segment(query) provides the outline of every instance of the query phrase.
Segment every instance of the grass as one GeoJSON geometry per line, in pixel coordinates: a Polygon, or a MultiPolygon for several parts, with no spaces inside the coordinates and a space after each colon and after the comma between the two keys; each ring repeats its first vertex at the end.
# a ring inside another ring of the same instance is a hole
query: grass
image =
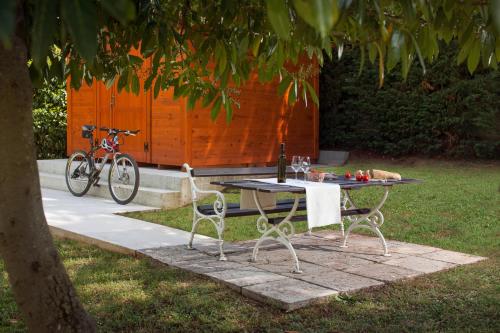
{"type": "MultiPolygon", "coordinates": [[[[207,279],[176,269],[156,265],[145,259],[137,259],[108,252],[89,246],[67,241],[56,242],[68,271],[86,308],[95,318],[101,332],[144,332],[167,331],[279,332],[288,331],[313,332],[358,332],[362,331],[415,332],[441,331],[446,332],[500,332],[500,289],[499,230],[500,168],[496,165],[462,164],[441,162],[410,165],[373,161],[369,163],[348,165],[350,169],[377,167],[401,172],[404,176],[425,179],[424,184],[403,186],[393,190],[384,209],[386,220],[383,230],[387,238],[431,245],[491,257],[485,261],[422,277],[409,281],[393,283],[378,289],[363,291],[331,299],[328,303],[314,306],[288,313],[251,301],[207,279]]],[[[8,285],[6,274],[0,260],[0,332],[21,332],[25,330],[8,285]]],[[[190,215],[188,207],[169,211],[140,214],[141,218],[185,229],[189,228],[190,215]]],[[[254,219],[229,219],[226,240],[256,238],[254,219]]],[[[375,190],[364,190],[357,193],[359,199],[368,202],[374,200],[375,190]]],[[[215,236],[208,224],[199,229],[203,234],[215,236]]]]}

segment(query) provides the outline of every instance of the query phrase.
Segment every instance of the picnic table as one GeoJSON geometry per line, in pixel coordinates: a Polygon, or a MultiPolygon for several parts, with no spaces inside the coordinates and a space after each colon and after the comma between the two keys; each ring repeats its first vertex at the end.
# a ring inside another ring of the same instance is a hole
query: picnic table
{"type": "MultiPolygon", "coordinates": [[[[242,209],[238,203],[227,203],[222,192],[215,190],[200,190],[195,183],[195,177],[236,176],[275,175],[270,168],[240,168],[232,170],[214,170],[201,169],[195,171],[187,164],[183,164],[188,173],[191,185],[193,204],[193,221],[191,237],[187,247],[191,249],[197,226],[201,220],[208,220],[214,225],[219,236],[220,260],[226,260],[223,249],[223,235],[225,224],[225,219],[232,217],[257,215],[257,229],[261,235],[254,247],[251,260],[256,260],[260,246],[266,240],[274,240],[284,245],[289,251],[294,261],[294,272],[301,273],[299,262],[291,240],[295,233],[294,222],[306,220],[307,215],[294,215],[298,211],[305,211],[307,207],[304,195],[306,191],[305,188],[294,183],[294,187],[287,183],[274,184],[256,179],[246,180],[212,181],[211,184],[241,190],[250,190],[257,209],[242,209]],[[259,198],[258,192],[271,193],[290,193],[294,199],[277,200],[275,208],[263,208],[259,198]],[[216,199],[209,205],[199,205],[198,202],[202,195],[210,195],[215,195],[216,199]],[[283,217],[268,217],[275,213],[288,213],[283,217]]],[[[373,231],[379,238],[382,244],[384,256],[390,255],[383,235],[380,228],[384,222],[384,217],[381,210],[388,196],[389,190],[395,185],[418,183],[417,179],[404,178],[400,180],[372,180],[365,182],[339,177],[335,179],[327,179],[323,182],[338,184],[341,190],[341,216],[351,222],[345,234],[343,223],[340,224],[343,238],[342,246],[346,248],[349,235],[354,228],[367,228],[373,231]],[[369,208],[359,207],[351,196],[350,191],[375,186],[384,188],[382,196],[375,206],[369,208]]]]}
{"type": "MultiPolygon", "coordinates": [[[[293,222],[307,219],[305,215],[294,216],[301,203],[301,195],[305,194],[305,188],[296,185],[292,186],[285,184],[273,184],[255,180],[237,180],[233,181],[215,181],[210,184],[226,187],[252,191],[254,200],[260,215],[257,220],[257,229],[262,234],[254,246],[252,257],[252,261],[256,261],[260,246],[266,240],[275,240],[287,247],[291,254],[295,264],[294,272],[301,273],[299,262],[291,241],[295,233],[293,222]],[[284,218],[268,218],[268,212],[262,208],[257,192],[276,193],[291,193],[294,197],[288,213],[284,218]]],[[[381,210],[388,196],[390,188],[395,185],[416,183],[421,181],[414,179],[404,178],[400,180],[372,180],[368,182],[361,182],[351,179],[347,179],[343,176],[336,179],[327,180],[323,182],[338,184],[342,190],[341,209],[342,216],[351,222],[345,234],[341,223],[343,239],[342,247],[347,247],[348,236],[354,228],[367,228],[373,231],[381,241],[385,256],[390,256],[386,242],[380,228],[384,222],[384,217],[381,210]],[[384,189],[382,196],[376,205],[370,208],[361,208],[357,206],[349,191],[374,186],[378,186],[384,189]]]]}

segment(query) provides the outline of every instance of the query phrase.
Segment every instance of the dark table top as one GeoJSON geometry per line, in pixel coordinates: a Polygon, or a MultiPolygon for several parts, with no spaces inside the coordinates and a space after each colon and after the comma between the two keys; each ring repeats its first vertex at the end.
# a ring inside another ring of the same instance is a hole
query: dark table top
{"type": "MultiPolygon", "coordinates": [[[[211,184],[231,188],[251,190],[256,190],[261,192],[276,193],[284,192],[297,193],[305,193],[305,188],[297,186],[286,185],[286,183],[276,184],[267,183],[256,180],[233,180],[231,181],[217,181],[211,182],[211,184]]],[[[325,179],[324,183],[338,184],[343,189],[357,189],[370,186],[390,186],[404,184],[420,183],[422,180],[408,178],[404,178],[399,181],[395,180],[387,180],[386,182],[378,181],[361,182],[350,179],[346,179],[342,176],[337,179],[325,179]]]]}
{"type": "MultiPolygon", "coordinates": [[[[242,167],[236,168],[233,167],[229,168],[197,168],[192,170],[192,177],[202,177],[225,176],[261,176],[266,175],[271,177],[276,176],[277,172],[277,167],[242,167]]],[[[291,167],[287,166],[286,174],[295,174],[291,167]]],[[[302,170],[299,174],[303,174],[302,170]]]]}

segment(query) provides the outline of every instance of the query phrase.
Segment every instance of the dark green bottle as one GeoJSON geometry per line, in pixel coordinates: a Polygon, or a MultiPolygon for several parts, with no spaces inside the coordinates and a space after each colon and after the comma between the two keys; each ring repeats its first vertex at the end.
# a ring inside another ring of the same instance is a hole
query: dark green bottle
{"type": "Polygon", "coordinates": [[[280,154],[278,160],[278,172],[277,179],[278,183],[285,183],[286,181],[286,161],[285,148],[285,144],[281,142],[280,149],[280,154]]]}

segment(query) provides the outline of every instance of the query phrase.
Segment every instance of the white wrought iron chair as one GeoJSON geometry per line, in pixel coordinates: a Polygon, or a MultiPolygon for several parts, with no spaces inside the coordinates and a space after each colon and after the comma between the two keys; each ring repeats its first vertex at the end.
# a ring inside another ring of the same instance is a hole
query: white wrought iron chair
{"type": "Polygon", "coordinates": [[[225,225],[224,220],[227,208],[224,195],[220,191],[214,190],[202,190],[197,187],[192,171],[193,169],[186,163],[182,166],[188,174],[191,187],[193,210],[193,216],[192,229],[189,243],[188,244],[188,249],[193,249],[192,245],[198,224],[203,220],[208,220],[214,225],[218,235],[219,248],[220,254],[219,260],[223,261],[227,260],[223,250],[223,234],[225,225]],[[206,195],[215,195],[216,197],[213,203],[213,214],[207,215],[200,211],[198,204],[200,197],[206,195]]]}

